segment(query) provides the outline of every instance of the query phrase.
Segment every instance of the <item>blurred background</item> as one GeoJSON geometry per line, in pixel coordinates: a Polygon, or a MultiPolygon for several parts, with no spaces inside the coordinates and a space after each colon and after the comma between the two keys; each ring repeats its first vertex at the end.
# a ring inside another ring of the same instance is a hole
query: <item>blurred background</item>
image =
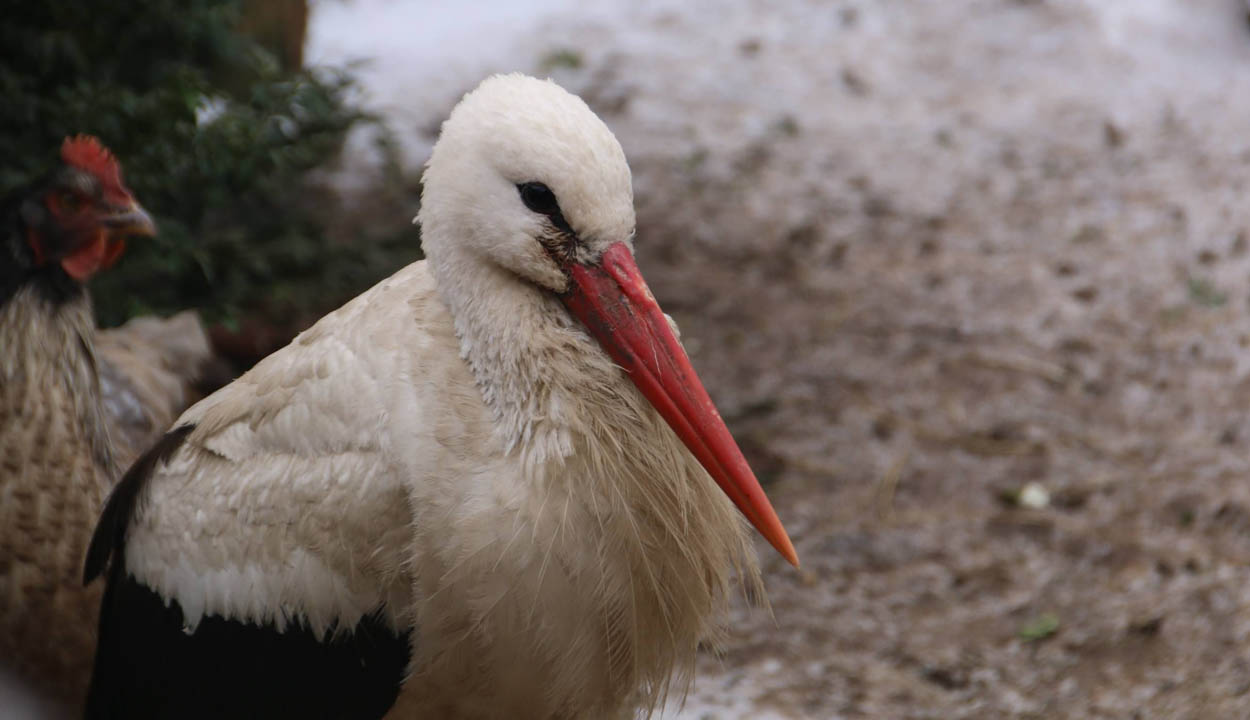
{"type": "Polygon", "coordinates": [[[450,107],[488,73],[516,70],[552,77],[587,101],[619,136],[634,170],[640,264],[797,543],[802,571],[762,551],[773,614],[738,603],[724,654],[705,654],[686,706],[673,698],[663,718],[1250,718],[1250,202],[1250,20],[1244,0],[766,0],[441,3],[393,0],[118,0],[107,5],[51,0],[10,4],[1,28],[0,192],[14,188],[51,163],[63,135],[94,132],[118,154],[137,197],[159,217],[161,237],[138,243],[92,287],[103,326],[137,315],[198,309],[219,349],[241,370],[286,342],[298,329],[421,254],[416,215],[421,166],[450,107]]]}

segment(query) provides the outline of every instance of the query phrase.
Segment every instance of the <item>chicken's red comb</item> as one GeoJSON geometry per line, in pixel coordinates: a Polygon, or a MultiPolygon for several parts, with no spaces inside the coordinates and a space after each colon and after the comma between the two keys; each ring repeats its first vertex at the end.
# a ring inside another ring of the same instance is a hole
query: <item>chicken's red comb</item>
{"type": "Polygon", "coordinates": [[[106,195],[112,200],[124,202],[130,198],[130,193],[122,183],[119,164],[109,150],[103,146],[97,138],[87,135],[79,135],[65,138],[61,148],[61,158],[64,163],[94,175],[100,182],[106,195]]]}

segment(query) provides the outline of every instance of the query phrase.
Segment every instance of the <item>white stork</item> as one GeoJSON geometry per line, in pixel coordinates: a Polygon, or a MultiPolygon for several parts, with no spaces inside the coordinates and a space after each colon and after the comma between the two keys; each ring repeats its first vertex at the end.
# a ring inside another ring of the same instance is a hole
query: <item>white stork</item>
{"type": "Polygon", "coordinates": [[[635,223],[630,171],[616,138],[582,101],[550,82],[512,74],[490,78],[463,99],[445,123],[426,171],[420,220],[427,260],[409,266],[323,319],[249,373],[188,410],[164,439],[132,467],[108,502],[88,554],[87,581],[109,569],[88,718],[103,718],[409,718],[622,718],[655,709],[674,677],[688,679],[697,644],[717,631],[735,575],[759,582],[743,514],[792,564],[798,561],[789,538],[695,374],[631,257],[635,223]]]}

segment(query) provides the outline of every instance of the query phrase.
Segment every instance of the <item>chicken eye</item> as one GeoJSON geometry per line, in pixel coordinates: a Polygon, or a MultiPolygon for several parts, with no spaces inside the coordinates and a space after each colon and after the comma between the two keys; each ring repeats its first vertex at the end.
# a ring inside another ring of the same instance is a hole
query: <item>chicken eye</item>
{"type": "Polygon", "coordinates": [[[82,199],[80,195],[71,191],[61,191],[58,196],[57,201],[61,208],[70,212],[77,212],[80,208],[82,204],[82,199]]]}
{"type": "Polygon", "coordinates": [[[544,184],[539,182],[528,182],[517,185],[522,200],[528,209],[537,213],[550,216],[558,214],[560,209],[554,193],[544,184]]]}

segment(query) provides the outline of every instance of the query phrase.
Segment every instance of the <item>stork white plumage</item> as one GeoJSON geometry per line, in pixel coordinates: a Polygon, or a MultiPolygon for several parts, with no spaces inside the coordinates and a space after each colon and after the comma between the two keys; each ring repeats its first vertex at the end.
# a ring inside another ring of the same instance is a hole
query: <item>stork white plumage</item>
{"type": "Polygon", "coordinates": [[[630,172],[615,137],[582,101],[551,82],[513,75],[489,78],[452,111],[427,167],[420,219],[427,260],[411,265],[336,311],[237,381],[189,409],[160,444],[136,463],[110,499],[89,552],[86,579],[102,573],[112,555],[88,718],[302,717],[507,718],[613,718],[656,707],[675,677],[688,679],[697,643],[717,634],[735,573],[755,584],[758,575],[745,524],[729,499],[787,559],[798,564],[793,547],[632,262],[634,218],[630,172]]]}

